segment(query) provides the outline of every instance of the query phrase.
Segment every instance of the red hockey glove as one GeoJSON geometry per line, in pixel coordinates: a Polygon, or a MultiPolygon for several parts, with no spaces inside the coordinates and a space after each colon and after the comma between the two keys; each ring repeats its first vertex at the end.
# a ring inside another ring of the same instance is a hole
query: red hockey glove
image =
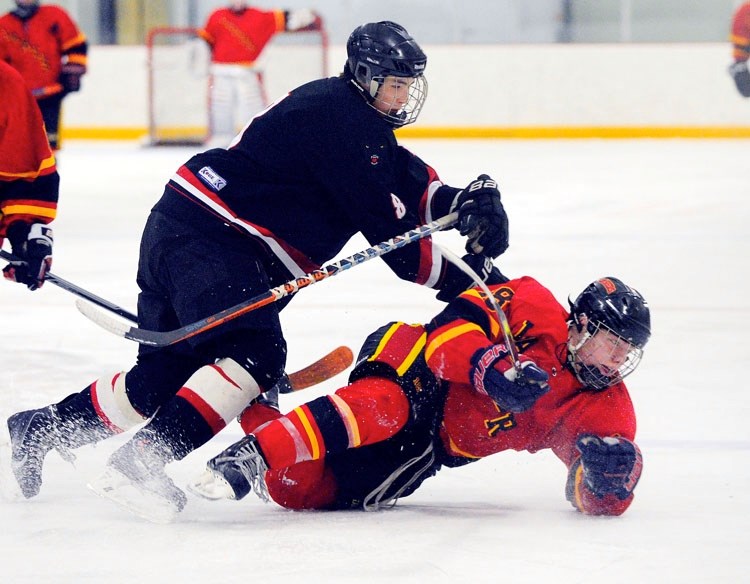
{"type": "Polygon", "coordinates": [[[509,244],[508,219],[501,201],[501,197],[496,181],[487,175],[483,174],[469,184],[464,190],[460,191],[456,197],[455,207],[459,213],[458,226],[460,234],[467,237],[466,252],[478,254],[482,253],[492,258],[499,256],[507,249],[509,244]]]}
{"type": "Polygon", "coordinates": [[[531,360],[521,354],[519,358],[523,372],[519,375],[505,346],[498,344],[485,349],[478,350],[471,358],[472,368],[470,372],[470,378],[475,389],[479,392],[487,395],[503,409],[513,412],[522,412],[528,409],[543,395],[549,391],[548,374],[540,368],[531,360]]]}
{"type": "Polygon", "coordinates": [[[639,480],[642,468],[642,455],[637,445],[627,439],[609,436],[603,438],[589,434],[583,434],[577,439],[576,446],[581,455],[581,462],[583,469],[583,479],[586,485],[599,499],[612,492],[618,499],[623,500],[628,498],[639,480]]]}
{"type": "Polygon", "coordinates": [[[3,270],[3,274],[6,279],[27,285],[30,290],[35,290],[42,286],[44,279],[52,264],[52,246],[53,242],[52,229],[40,223],[29,225],[22,222],[14,222],[8,229],[8,238],[11,243],[13,254],[19,259],[9,263],[3,270]]]}

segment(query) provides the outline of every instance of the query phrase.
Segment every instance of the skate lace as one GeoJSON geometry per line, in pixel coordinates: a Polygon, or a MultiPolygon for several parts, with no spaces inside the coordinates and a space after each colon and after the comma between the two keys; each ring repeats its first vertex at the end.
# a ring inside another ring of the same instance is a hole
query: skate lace
{"type": "Polygon", "coordinates": [[[265,461],[255,448],[253,443],[249,443],[244,445],[239,449],[234,458],[234,463],[248,482],[252,490],[259,498],[265,502],[270,502],[270,497],[264,477],[268,467],[265,461]]]}
{"type": "Polygon", "coordinates": [[[433,450],[433,445],[430,443],[423,453],[409,460],[399,467],[392,473],[375,489],[366,496],[363,502],[363,509],[366,511],[376,511],[386,506],[393,507],[403,492],[411,485],[427,470],[431,467],[435,460],[435,454],[433,450]],[[415,469],[410,479],[403,484],[397,491],[386,498],[386,493],[399,477],[421,461],[425,461],[423,465],[415,469]]]}

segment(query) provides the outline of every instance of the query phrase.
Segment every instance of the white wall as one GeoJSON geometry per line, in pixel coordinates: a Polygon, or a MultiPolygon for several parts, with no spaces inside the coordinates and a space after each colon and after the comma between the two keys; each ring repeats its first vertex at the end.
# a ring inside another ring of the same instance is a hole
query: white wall
{"type": "MultiPolygon", "coordinates": [[[[495,129],[520,128],[554,129],[638,127],[655,128],[730,128],[750,136],[750,101],[739,96],[727,71],[731,51],[726,43],[703,44],[634,45],[569,45],[427,46],[429,96],[421,118],[414,128],[426,132],[442,127],[495,129]]],[[[141,47],[93,46],[90,52],[90,71],[84,79],[82,92],[69,96],[65,103],[65,125],[70,137],[83,137],[112,130],[144,132],[147,125],[147,93],[146,50],[141,47]]],[[[336,46],[329,51],[330,74],[336,74],[345,61],[344,47],[336,46]]],[[[284,90],[274,86],[271,95],[284,90]]]]}

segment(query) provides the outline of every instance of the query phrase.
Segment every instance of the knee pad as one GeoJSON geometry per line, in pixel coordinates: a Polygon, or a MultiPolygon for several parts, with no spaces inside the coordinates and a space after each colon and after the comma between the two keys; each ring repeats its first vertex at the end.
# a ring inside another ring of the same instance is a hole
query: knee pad
{"type": "Polygon", "coordinates": [[[215,433],[240,414],[247,405],[261,393],[260,387],[251,374],[231,358],[224,358],[211,365],[204,366],[197,370],[176,394],[187,401],[195,408],[211,427],[215,433]]]}
{"type": "Polygon", "coordinates": [[[401,387],[395,382],[385,378],[375,377],[368,377],[356,381],[328,396],[346,426],[349,442],[349,448],[378,442],[388,439],[402,429],[409,419],[410,411],[410,403],[401,387]]]}
{"type": "Polygon", "coordinates": [[[104,424],[111,430],[117,433],[123,432],[145,421],[147,417],[134,408],[127,395],[125,380],[126,376],[125,372],[120,372],[111,377],[103,377],[91,383],[91,400],[97,414],[104,424]]]}

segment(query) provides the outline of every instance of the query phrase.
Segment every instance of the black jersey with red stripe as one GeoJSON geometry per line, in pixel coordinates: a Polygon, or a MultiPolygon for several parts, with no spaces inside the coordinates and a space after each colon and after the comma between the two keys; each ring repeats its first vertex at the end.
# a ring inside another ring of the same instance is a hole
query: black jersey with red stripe
{"type": "MultiPolygon", "coordinates": [[[[276,258],[297,278],[335,257],[352,235],[361,232],[372,245],[447,214],[458,189],[444,185],[431,167],[397,143],[392,127],[360,96],[345,76],[314,81],[299,87],[253,118],[228,149],[212,149],[195,156],[176,172],[155,209],[201,227],[209,235],[231,225],[276,258]]],[[[387,264],[400,278],[436,288],[457,274],[428,238],[383,256],[387,264]]]]}

